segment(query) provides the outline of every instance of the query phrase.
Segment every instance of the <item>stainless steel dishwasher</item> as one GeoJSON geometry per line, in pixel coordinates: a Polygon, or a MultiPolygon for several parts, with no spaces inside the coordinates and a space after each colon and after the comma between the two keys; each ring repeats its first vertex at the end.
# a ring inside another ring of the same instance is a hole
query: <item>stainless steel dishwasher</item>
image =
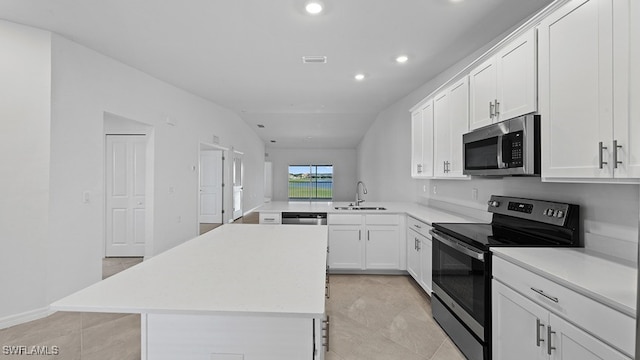
{"type": "Polygon", "coordinates": [[[282,224],[312,225],[327,225],[327,213],[315,212],[282,212],[282,224]]]}

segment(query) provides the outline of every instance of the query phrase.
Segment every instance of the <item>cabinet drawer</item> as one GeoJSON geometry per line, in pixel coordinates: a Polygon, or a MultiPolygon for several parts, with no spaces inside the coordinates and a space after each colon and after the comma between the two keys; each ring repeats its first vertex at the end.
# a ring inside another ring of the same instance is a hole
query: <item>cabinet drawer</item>
{"type": "Polygon", "coordinates": [[[262,224],[281,224],[281,213],[279,212],[268,213],[260,212],[259,215],[259,223],[262,224]]]}
{"type": "Polygon", "coordinates": [[[430,236],[429,231],[432,227],[426,223],[416,219],[408,215],[407,220],[407,227],[430,239],[431,239],[431,234],[430,236]]]}
{"type": "Polygon", "coordinates": [[[376,214],[374,215],[366,215],[366,221],[365,221],[367,225],[399,225],[399,216],[396,214],[391,215],[389,214],[376,214]]]}
{"type": "Polygon", "coordinates": [[[328,225],[361,225],[362,223],[363,216],[356,214],[328,214],[328,225]]]}
{"type": "Polygon", "coordinates": [[[629,355],[635,352],[635,319],[575,291],[498,257],[493,256],[492,277],[510,287],[556,314],[623,352],[629,355]],[[546,296],[536,291],[542,291],[546,296]]]}

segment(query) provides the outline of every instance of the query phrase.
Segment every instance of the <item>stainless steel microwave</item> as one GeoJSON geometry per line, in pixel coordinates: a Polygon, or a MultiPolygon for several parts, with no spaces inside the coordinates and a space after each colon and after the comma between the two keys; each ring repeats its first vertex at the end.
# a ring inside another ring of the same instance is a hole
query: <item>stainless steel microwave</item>
{"type": "Polygon", "coordinates": [[[540,115],[529,114],[483,127],[463,135],[463,162],[464,166],[463,173],[467,175],[494,176],[524,175],[533,176],[540,175],[540,115]]]}

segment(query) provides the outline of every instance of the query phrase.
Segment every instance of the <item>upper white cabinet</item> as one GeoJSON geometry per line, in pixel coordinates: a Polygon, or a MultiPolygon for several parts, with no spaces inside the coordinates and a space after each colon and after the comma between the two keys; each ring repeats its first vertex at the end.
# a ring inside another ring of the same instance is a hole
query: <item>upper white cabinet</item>
{"type": "Polygon", "coordinates": [[[466,76],[455,82],[443,91],[435,95],[433,102],[433,128],[434,160],[433,164],[434,172],[434,177],[441,178],[469,178],[463,175],[462,135],[468,131],[469,107],[469,94],[468,77],[466,76]]]}
{"type": "Polygon", "coordinates": [[[430,98],[428,101],[412,112],[411,124],[412,138],[412,168],[411,173],[413,178],[429,178],[433,176],[433,102],[430,98]]]}
{"type": "Polygon", "coordinates": [[[469,75],[470,103],[469,128],[476,129],[493,123],[536,111],[537,107],[536,70],[536,30],[532,28],[507,44],[496,54],[472,70],[469,75]]]}
{"type": "Polygon", "coordinates": [[[629,102],[630,95],[638,94],[638,72],[636,68],[630,73],[630,55],[636,63],[639,59],[638,52],[638,9],[631,15],[634,31],[630,26],[630,6],[638,8],[631,0],[577,0],[569,2],[544,19],[539,26],[539,106],[542,122],[542,176],[548,180],[589,179],[599,181],[622,181],[640,177],[640,130],[637,101],[629,102]]]}

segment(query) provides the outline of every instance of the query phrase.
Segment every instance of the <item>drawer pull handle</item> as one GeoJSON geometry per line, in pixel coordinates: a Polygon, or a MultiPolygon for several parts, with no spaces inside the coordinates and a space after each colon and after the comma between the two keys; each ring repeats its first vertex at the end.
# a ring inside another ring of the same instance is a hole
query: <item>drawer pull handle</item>
{"type": "Polygon", "coordinates": [[[418,228],[419,229],[423,228],[419,225],[415,224],[414,223],[414,227],[418,228]]]}
{"type": "Polygon", "coordinates": [[[536,328],[537,326],[536,333],[536,343],[537,347],[540,347],[541,342],[544,342],[544,340],[545,339],[541,338],[541,333],[540,329],[545,327],[545,325],[540,322],[540,319],[536,319],[536,328]]]}
{"type": "Polygon", "coordinates": [[[556,297],[551,296],[547,294],[542,290],[531,287],[531,291],[532,290],[537,293],[557,303],[559,302],[559,299],[556,297]]]}

